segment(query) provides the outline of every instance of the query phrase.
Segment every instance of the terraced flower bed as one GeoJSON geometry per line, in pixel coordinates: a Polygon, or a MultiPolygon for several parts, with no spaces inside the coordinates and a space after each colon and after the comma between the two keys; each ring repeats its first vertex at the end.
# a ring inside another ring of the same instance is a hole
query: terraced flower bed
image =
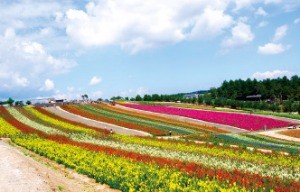
{"type": "Polygon", "coordinates": [[[149,120],[152,122],[160,122],[165,123],[171,126],[178,126],[183,127],[187,129],[190,129],[199,131],[207,133],[213,132],[218,133],[228,133],[228,131],[211,126],[203,125],[198,124],[190,122],[185,122],[175,119],[168,118],[160,115],[152,114],[145,114],[131,110],[121,108],[117,108],[107,104],[101,103],[100,104],[94,105],[92,106],[94,107],[103,110],[118,113],[116,114],[128,115],[135,118],[135,119],[140,118],[144,120],[149,120]]]}
{"type": "Polygon", "coordinates": [[[127,107],[148,111],[167,114],[182,116],[200,120],[221,124],[228,125],[240,128],[247,130],[255,130],[275,128],[282,127],[286,127],[292,124],[286,121],[277,120],[270,118],[252,115],[246,114],[233,113],[221,112],[212,111],[198,110],[179,108],[162,106],[158,106],[134,104],[124,103],[123,105],[127,107]]]}
{"type": "MultiPolygon", "coordinates": [[[[13,142],[32,151],[73,169],[94,179],[98,182],[105,183],[114,188],[126,191],[210,191],[297,191],[300,187],[300,156],[286,156],[279,154],[266,154],[239,149],[235,149],[218,146],[204,145],[198,145],[192,142],[162,140],[155,138],[126,136],[114,134],[98,138],[91,132],[83,132],[61,128],[53,122],[46,124],[39,120],[40,113],[32,112],[30,118],[17,109],[0,107],[0,135],[10,136],[13,142]]],[[[20,109],[26,111],[29,109],[20,109]]]]}
{"type": "Polygon", "coordinates": [[[73,105],[63,105],[65,106],[61,106],[61,108],[69,112],[88,118],[99,121],[117,125],[123,127],[147,132],[153,135],[166,135],[168,134],[168,130],[159,129],[159,128],[153,126],[149,126],[142,124],[137,124],[131,121],[125,121],[116,117],[107,115],[102,115],[96,111],[84,109],[83,106],[73,105]]]}

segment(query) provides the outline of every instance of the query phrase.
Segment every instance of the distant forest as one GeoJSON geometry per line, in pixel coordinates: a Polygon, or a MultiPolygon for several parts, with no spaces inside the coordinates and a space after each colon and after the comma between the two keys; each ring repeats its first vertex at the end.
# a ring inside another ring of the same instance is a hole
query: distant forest
{"type": "Polygon", "coordinates": [[[271,100],[278,99],[281,101],[286,100],[300,101],[300,78],[296,75],[289,79],[285,76],[281,78],[273,79],[266,79],[261,81],[257,81],[256,79],[250,80],[252,79],[242,80],[240,79],[236,80],[224,81],[219,88],[213,88],[210,90],[212,98],[216,98],[218,97],[239,100],[246,100],[246,97],[250,95],[256,95],[260,94],[262,100],[271,99],[271,100]]]}
{"type": "MultiPolygon", "coordinates": [[[[157,94],[140,96],[139,94],[134,98],[125,98],[125,100],[138,101],[176,101],[209,105],[216,107],[222,107],[226,106],[231,108],[248,109],[257,109],[269,111],[286,112],[298,112],[300,115],[300,79],[297,75],[290,78],[285,77],[274,79],[267,79],[259,81],[255,79],[240,80],[242,79],[234,80],[224,81],[220,87],[216,88],[212,88],[208,91],[200,92],[195,92],[184,94],[184,93],[169,95],[161,95],[157,94]],[[249,96],[253,98],[249,100],[249,96]]],[[[115,97],[111,99],[123,99],[120,97],[115,97]]]]}

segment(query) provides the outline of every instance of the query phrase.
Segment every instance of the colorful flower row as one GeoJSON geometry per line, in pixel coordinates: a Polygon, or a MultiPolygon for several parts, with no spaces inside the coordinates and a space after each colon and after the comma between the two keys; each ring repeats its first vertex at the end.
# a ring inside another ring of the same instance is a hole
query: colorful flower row
{"type": "Polygon", "coordinates": [[[134,117],[142,118],[148,120],[161,122],[176,126],[190,128],[188,129],[192,129],[203,132],[212,132],[223,133],[227,133],[228,131],[223,130],[216,127],[206,126],[208,125],[202,125],[190,122],[182,121],[181,121],[177,119],[168,118],[161,115],[148,113],[146,114],[140,111],[138,112],[131,109],[112,106],[107,104],[101,103],[99,104],[93,105],[93,107],[94,107],[115,112],[121,114],[125,114],[130,115],[134,117]]]}
{"type": "Polygon", "coordinates": [[[11,137],[16,135],[20,133],[22,133],[17,129],[12,126],[12,125],[7,122],[0,116],[0,137],[11,137]]]}
{"type": "Polygon", "coordinates": [[[285,144],[281,144],[268,141],[259,140],[254,137],[251,135],[246,135],[230,134],[227,134],[223,135],[218,135],[218,137],[228,141],[234,141],[237,143],[242,144],[244,145],[249,144],[253,146],[264,147],[272,149],[280,149],[288,151],[292,150],[300,152],[300,146],[296,146],[285,144]]]}
{"type": "Polygon", "coordinates": [[[62,105],[61,108],[71,113],[85,117],[91,119],[99,121],[117,125],[123,127],[125,127],[131,129],[138,130],[142,131],[147,132],[154,135],[166,135],[167,133],[167,131],[165,131],[153,128],[153,127],[138,125],[135,124],[122,121],[97,115],[98,114],[88,112],[81,109],[77,106],[73,105],[62,105]]]}
{"type": "Polygon", "coordinates": [[[237,127],[248,130],[257,130],[265,128],[266,129],[282,127],[288,127],[291,123],[281,120],[277,120],[270,118],[260,116],[245,114],[235,113],[221,112],[211,111],[199,110],[179,108],[162,106],[143,105],[139,104],[133,104],[125,103],[124,106],[137,109],[154,112],[175,115],[182,116],[200,120],[232,126],[237,127]]]}
{"type": "Polygon", "coordinates": [[[25,138],[20,138],[14,139],[14,142],[26,148],[49,158],[68,167],[75,169],[80,173],[88,175],[90,177],[95,178],[97,182],[109,184],[113,188],[119,189],[123,191],[153,191],[151,190],[163,191],[222,191],[226,190],[231,191],[246,191],[245,189],[237,186],[228,187],[228,184],[222,184],[216,180],[208,181],[210,180],[202,180],[195,177],[191,177],[181,172],[166,168],[160,167],[156,165],[133,162],[132,160],[127,160],[121,157],[113,156],[100,152],[94,152],[74,146],[63,144],[59,144],[55,142],[37,138],[27,137],[25,138]]]}
{"type": "Polygon", "coordinates": [[[55,114],[48,111],[40,107],[34,107],[34,109],[47,116],[69,124],[75,126],[81,127],[94,130],[98,132],[103,132],[104,134],[108,134],[109,132],[109,130],[103,128],[95,127],[90,126],[79,122],[69,120],[69,119],[62,118],[61,116],[55,115],[55,114]]]}
{"type": "Polygon", "coordinates": [[[71,124],[67,122],[54,118],[51,117],[42,113],[35,109],[31,107],[24,107],[25,111],[32,114],[35,118],[45,122],[53,126],[58,126],[56,127],[63,129],[61,130],[72,132],[83,133],[96,136],[99,136],[104,133],[102,129],[91,129],[83,127],[76,125],[71,124]]]}
{"type": "Polygon", "coordinates": [[[30,127],[48,134],[57,134],[66,135],[65,133],[57,129],[51,128],[53,127],[46,126],[42,124],[36,122],[28,118],[19,112],[16,108],[10,107],[6,109],[10,114],[20,122],[30,127]]]}
{"type": "Polygon", "coordinates": [[[196,131],[192,129],[188,129],[184,127],[182,127],[171,125],[164,123],[145,119],[134,116],[131,116],[127,114],[122,114],[104,109],[105,108],[98,108],[97,105],[81,105],[80,108],[89,112],[97,114],[97,115],[117,120],[135,124],[145,126],[143,125],[167,131],[171,131],[174,133],[182,134],[186,134],[195,133],[196,131]]]}

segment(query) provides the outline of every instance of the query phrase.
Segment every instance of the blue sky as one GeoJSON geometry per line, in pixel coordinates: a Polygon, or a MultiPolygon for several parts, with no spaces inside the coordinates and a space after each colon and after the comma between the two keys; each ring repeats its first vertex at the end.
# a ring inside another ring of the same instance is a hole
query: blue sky
{"type": "Polygon", "coordinates": [[[224,80],[254,78],[261,79],[285,76],[300,75],[300,0],[294,0],[167,0],[163,1],[149,0],[99,0],[71,1],[46,0],[40,1],[25,0],[21,1],[0,1],[0,99],[11,97],[18,99],[49,97],[72,99],[79,99],[81,94],[88,94],[91,99],[106,98],[118,95],[131,97],[137,94],[151,94],[156,93],[167,94],[207,89],[221,84],[224,80]]]}

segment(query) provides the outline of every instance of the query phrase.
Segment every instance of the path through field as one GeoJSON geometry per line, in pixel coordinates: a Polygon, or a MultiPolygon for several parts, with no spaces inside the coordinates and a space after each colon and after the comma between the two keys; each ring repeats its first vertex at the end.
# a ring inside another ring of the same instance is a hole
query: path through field
{"type": "Polygon", "coordinates": [[[108,130],[112,129],[113,131],[114,132],[122,134],[130,135],[145,136],[150,136],[150,134],[145,132],[136,130],[130,129],[115,125],[89,119],[75,114],[70,113],[64,110],[59,107],[47,107],[43,109],[45,109],[55,114],[67,119],[85,124],[91,126],[96,127],[100,127],[108,130]]]}
{"type": "MultiPolygon", "coordinates": [[[[53,169],[46,165],[34,160],[30,156],[26,156],[16,148],[10,145],[2,140],[0,140],[0,192],[35,192],[66,191],[71,191],[69,192],[78,191],[117,191],[115,190],[110,190],[108,186],[97,184],[92,181],[88,178],[84,176],[78,174],[71,170],[62,172],[63,168],[60,171],[56,166],[56,170],[53,169]]],[[[53,162],[48,161],[48,165],[52,165],[53,162]]],[[[63,167],[61,166],[57,164],[57,166],[63,167]]]]}
{"type": "Polygon", "coordinates": [[[280,133],[281,132],[289,129],[285,128],[280,128],[282,129],[271,130],[259,132],[256,134],[259,134],[272,137],[274,138],[281,139],[289,141],[298,142],[300,143],[300,139],[298,138],[287,136],[280,133]]]}

